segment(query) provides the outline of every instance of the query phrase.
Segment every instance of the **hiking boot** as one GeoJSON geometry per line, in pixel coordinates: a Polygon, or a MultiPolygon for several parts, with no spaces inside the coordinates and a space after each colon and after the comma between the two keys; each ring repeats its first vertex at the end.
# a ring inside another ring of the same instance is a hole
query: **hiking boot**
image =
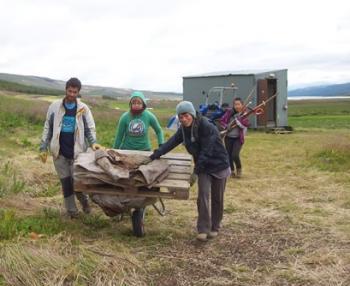
{"type": "Polygon", "coordinates": [[[209,239],[216,238],[218,236],[218,232],[216,231],[211,231],[210,233],[209,231],[208,237],[209,239]]]}
{"type": "Polygon", "coordinates": [[[209,236],[205,233],[199,233],[196,238],[198,241],[204,241],[202,242],[207,241],[207,238],[209,236]]]}
{"type": "Polygon", "coordinates": [[[242,176],[242,169],[237,169],[237,173],[236,176],[237,178],[241,178],[242,176]]]}

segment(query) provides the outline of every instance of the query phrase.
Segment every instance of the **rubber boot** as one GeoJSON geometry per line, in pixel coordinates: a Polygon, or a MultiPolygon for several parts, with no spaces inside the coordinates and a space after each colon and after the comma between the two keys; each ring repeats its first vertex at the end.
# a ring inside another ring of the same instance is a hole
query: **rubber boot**
{"type": "Polygon", "coordinates": [[[75,199],[75,198],[74,194],[73,194],[69,196],[64,198],[64,202],[67,214],[72,219],[77,217],[78,215],[78,210],[76,206],[75,199]]]}

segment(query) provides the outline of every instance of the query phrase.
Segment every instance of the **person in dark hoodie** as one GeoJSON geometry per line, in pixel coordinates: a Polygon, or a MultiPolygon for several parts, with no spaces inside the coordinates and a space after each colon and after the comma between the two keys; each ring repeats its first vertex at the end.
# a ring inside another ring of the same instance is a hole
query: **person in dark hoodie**
{"type": "Polygon", "coordinates": [[[181,125],[175,134],[150,156],[151,160],[157,159],[182,143],[193,157],[195,166],[194,171],[191,177],[192,185],[198,175],[198,196],[197,201],[198,213],[197,228],[198,232],[197,239],[201,241],[205,241],[209,238],[213,238],[217,236],[223,216],[223,210],[224,192],[227,178],[231,172],[228,159],[228,155],[220,137],[218,129],[205,118],[198,115],[195,110],[192,103],[188,101],[181,101],[176,108],[176,112],[179,118],[181,125]],[[211,195],[211,209],[209,205],[211,195]]]}

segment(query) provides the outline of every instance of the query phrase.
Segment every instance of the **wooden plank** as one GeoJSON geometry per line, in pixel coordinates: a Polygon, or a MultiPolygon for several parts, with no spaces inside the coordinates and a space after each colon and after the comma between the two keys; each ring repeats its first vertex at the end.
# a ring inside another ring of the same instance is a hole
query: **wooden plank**
{"type": "Polygon", "coordinates": [[[174,173],[169,173],[169,175],[165,178],[168,179],[173,179],[180,180],[189,181],[190,177],[190,174],[174,173]]]}
{"type": "MultiPolygon", "coordinates": [[[[192,161],[192,156],[188,154],[182,153],[169,153],[164,155],[160,158],[167,159],[172,159],[179,160],[192,161]]],[[[122,154],[130,155],[134,154],[150,156],[153,152],[151,151],[146,151],[130,150],[126,150],[114,149],[118,152],[122,154]]]]}
{"type": "Polygon", "coordinates": [[[121,195],[125,196],[140,197],[150,197],[161,198],[172,199],[187,200],[189,197],[189,190],[173,190],[166,192],[159,192],[147,190],[148,191],[134,191],[130,192],[129,190],[122,190],[118,187],[114,188],[108,187],[100,187],[85,185],[80,185],[75,187],[75,192],[81,192],[94,194],[98,194],[115,195],[119,196],[121,195]]]}
{"type": "Polygon", "coordinates": [[[189,182],[181,180],[167,179],[166,179],[161,182],[153,186],[158,187],[162,187],[174,189],[183,189],[185,190],[190,188],[189,182]]]}
{"type": "Polygon", "coordinates": [[[185,166],[191,166],[192,164],[192,162],[190,161],[174,160],[169,159],[165,160],[170,165],[185,166]]]}
{"type": "Polygon", "coordinates": [[[176,154],[178,153],[169,153],[167,154],[166,154],[162,156],[161,155],[161,159],[172,159],[177,160],[192,161],[192,156],[186,154],[180,153],[176,154]]]}
{"type": "Polygon", "coordinates": [[[169,172],[172,173],[189,174],[193,173],[192,172],[192,168],[188,166],[170,166],[169,168],[169,172]]]}

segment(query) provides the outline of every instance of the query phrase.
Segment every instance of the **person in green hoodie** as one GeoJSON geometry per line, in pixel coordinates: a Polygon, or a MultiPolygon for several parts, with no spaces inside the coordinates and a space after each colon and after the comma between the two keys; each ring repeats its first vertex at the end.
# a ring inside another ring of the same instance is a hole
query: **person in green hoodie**
{"type": "Polygon", "coordinates": [[[121,115],[117,129],[115,141],[113,147],[115,149],[136,150],[149,151],[152,149],[148,133],[149,125],[153,128],[156,134],[159,146],[164,143],[164,135],[158,120],[155,115],[146,109],[146,100],[144,94],[138,90],[132,93],[129,104],[130,110],[121,115]]]}

